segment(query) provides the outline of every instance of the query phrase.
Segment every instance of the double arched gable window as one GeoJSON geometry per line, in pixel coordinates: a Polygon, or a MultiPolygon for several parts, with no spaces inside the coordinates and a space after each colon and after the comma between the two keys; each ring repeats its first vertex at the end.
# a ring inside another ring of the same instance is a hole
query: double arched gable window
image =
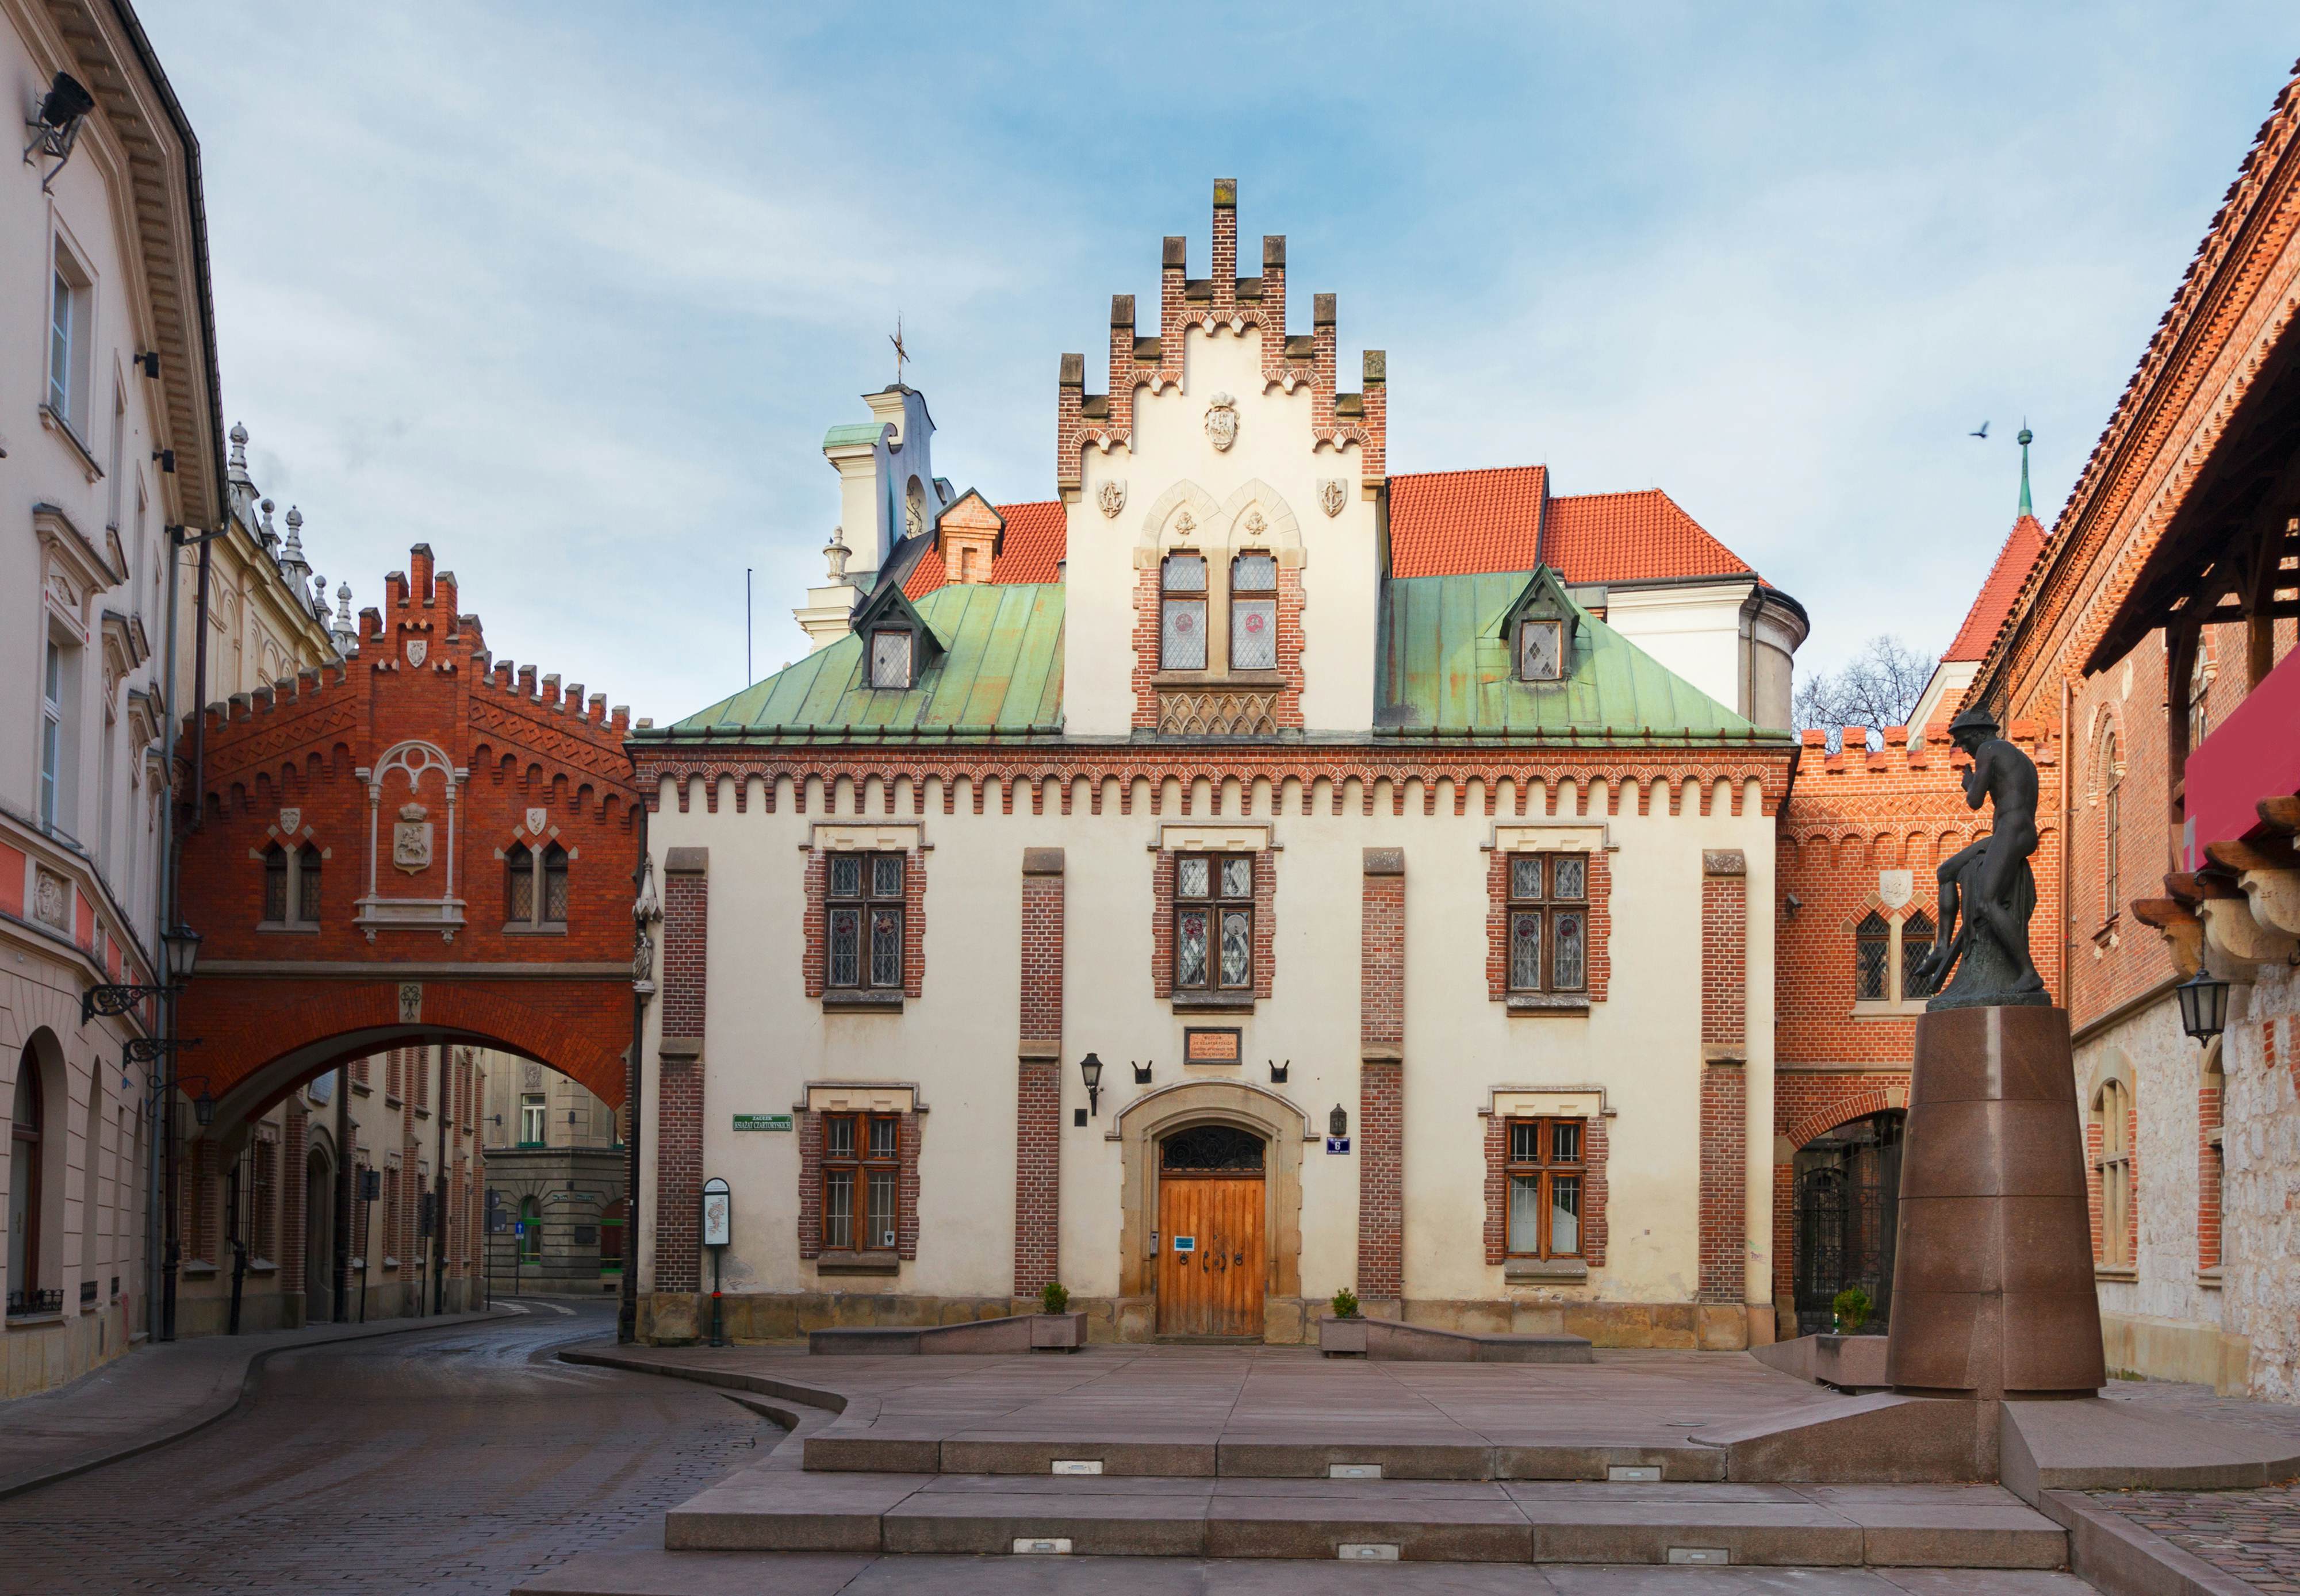
{"type": "Polygon", "coordinates": [[[1165,670],[1250,672],[1275,671],[1279,667],[1278,639],[1279,560],[1273,552],[1251,548],[1229,559],[1227,590],[1218,594],[1212,584],[1207,556],[1196,551],[1177,550],[1162,557],[1160,568],[1161,615],[1159,667],[1165,670]],[[1225,652],[1219,658],[1212,642],[1220,619],[1212,608],[1216,597],[1225,598],[1228,616],[1225,652]]]}
{"type": "Polygon", "coordinates": [[[1888,920],[1880,910],[1871,910],[1854,927],[1854,999],[1859,1002],[1905,1003],[1924,998],[1917,977],[1918,968],[1932,952],[1936,937],[1935,924],[1922,910],[1913,910],[1897,922],[1888,920]]]}
{"type": "Polygon", "coordinates": [[[512,928],[564,929],[569,911],[568,853],[554,841],[538,850],[517,842],[505,851],[506,877],[506,919],[512,928]]]}

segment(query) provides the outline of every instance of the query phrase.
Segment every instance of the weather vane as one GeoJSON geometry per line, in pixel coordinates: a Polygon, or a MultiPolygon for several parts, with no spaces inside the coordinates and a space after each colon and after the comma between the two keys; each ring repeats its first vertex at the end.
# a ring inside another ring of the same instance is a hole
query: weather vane
{"type": "Polygon", "coordinates": [[[895,350],[897,360],[897,371],[896,387],[903,386],[903,367],[909,358],[902,336],[902,318],[898,312],[897,330],[889,339],[895,350]]]}

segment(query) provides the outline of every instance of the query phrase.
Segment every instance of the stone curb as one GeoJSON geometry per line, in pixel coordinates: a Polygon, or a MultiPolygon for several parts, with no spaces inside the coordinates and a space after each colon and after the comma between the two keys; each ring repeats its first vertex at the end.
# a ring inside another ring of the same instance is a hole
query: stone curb
{"type": "Polygon", "coordinates": [[[406,1322],[385,1321],[371,1326],[354,1326],[340,1334],[251,1351],[238,1388],[228,1397],[170,1425],[163,1430],[103,1454],[38,1473],[0,1478],[0,1500],[4,1500],[117,1463],[181,1440],[228,1417],[246,1401],[257,1371],[276,1354],[424,1330],[452,1327],[474,1322],[518,1317],[508,1309],[494,1309],[465,1314],[441,1316],[406,1322]]]}
{"type": "Polygon", "coordinates": [[[2107,1596],[2260,1596],[2254,1586],[2076,1492],[2047,1489],[2038,1493],[2035,1507],[2068,1531],[2070,1571],[2107,1596]]]}

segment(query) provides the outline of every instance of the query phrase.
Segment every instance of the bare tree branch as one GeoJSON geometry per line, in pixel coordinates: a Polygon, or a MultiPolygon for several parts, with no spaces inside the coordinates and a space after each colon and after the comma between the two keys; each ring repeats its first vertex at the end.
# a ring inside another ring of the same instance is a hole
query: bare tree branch
{"type": "Polygon", "coordinates": [[[1828,733],[1830,751],[1839,751],[1845,727],[1863,728],[1870,746],[1881,745],[1881,734],[1885,727],[1906,724],[1936,667],[1937,657],[1915,653],[1895,636],[1875,636],[1837,673],[1819,672],[1798,682],[1793,696],[1793,714],[1798,729],[1819,728],[1828,733]]]}

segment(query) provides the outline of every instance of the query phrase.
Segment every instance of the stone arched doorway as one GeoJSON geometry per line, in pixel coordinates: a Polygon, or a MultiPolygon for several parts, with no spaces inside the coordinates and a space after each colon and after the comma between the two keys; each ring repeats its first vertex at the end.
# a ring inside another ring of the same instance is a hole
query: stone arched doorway
{"type": "Polygon", "coordinates": [[[1313,1138],[1309,1120],[1293,1102],[1260,1088],[1236,1082],[1184,1082],[1138,1098],[1115,1116],[1110,1136],[1121,1143],[1122,1198],[1121,1295],[1146,1305],[1142,1333],[1299,1337],[1280,1332],[1298,1319],[1301,1238],[1301,1163],[1304,1143],[1313,1138]],[[1173,1171],[1172,1185],[1203,1186],[1229,1179],[1219,1215],[1228,1262],[1222,1294],[1247,1302],[1244,1320],[1230,1319],[1228,1331],[1193,1330],[1190,1318],[1161,1311],[1162,1284],[1171,1298],[1179,1276],[1171,1268],[1173,1240],[1161,1221],[1169,1206],[1164,1153],[1171,1141],[1186,1164],[1173,1171]],[[1221,1163],[1218,1145],[1228,1146],[1242,1164],[1247,1147],[1260,1143],[1259,1176],[1249,1177],[1243,1169],[1190,1169],[1188,1164],[1221,1163]],[[1259,1216],[1243,1215],[1238,1205],[1259,1196],[1259,1216]],[[1282,1301],[1296,1311],[1273,1315],[1271,1307],[1282,1301]],[[1240,1285],[1239,1276],[1258,1284],[1260,1301],[1254,1303],[1254,1285],[1240,1285]],[[1188,1134],[1215,1130],[1234,1133],[1227,1136],[1188,1134]]]}
{"type": "Polygon", "coordinates": [[[1792,1232],[1794,1300],[1799,1334],[1828,1333],[1832,1327],[1834,1301],[1840,1292],[1858,1285],[1872,1303],[1865,1330],[1880,1332],[1889,1324],[1904,1110],[1888,1109],[1835,1126],[1797,1149],[1793,1166],[1794,1220],[1792,1232]]]}

